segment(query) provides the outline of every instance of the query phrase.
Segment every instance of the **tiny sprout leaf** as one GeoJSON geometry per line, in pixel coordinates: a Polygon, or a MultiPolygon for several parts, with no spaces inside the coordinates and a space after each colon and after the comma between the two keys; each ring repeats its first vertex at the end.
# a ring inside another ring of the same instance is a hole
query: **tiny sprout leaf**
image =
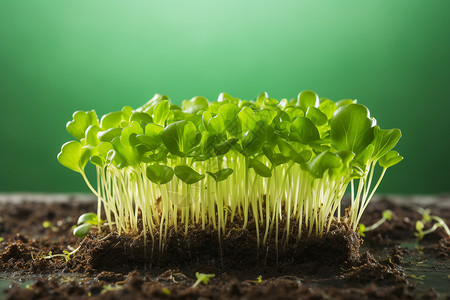
{"type": "Polygon", "coordinates": [[[90,229],[92,225],[88,223],[85,223],[78,226],[73,229],[73,233],[76,237],[80,238],[84,238],[89,232],[90,229]]]}
{"type": "Polygon", "coordinates": [[[64,166],[74,171],[82,174],[84,173],[84,169],[88,161],[91,154],[91,150],[82,146],[80,142],[76,141],[69,141],[63,145],[60,152],[57,157],[58,161],[64,166]]]}
{"type": "Polygon", "coordinates": [[[90,212],[88,213],[82,214],[79,218],[77,222],[77,225],[82,225],[80,224],[88,223],[92,225],[96,225],[99,223],[99,219],[97,215],[97,214],[90,212]]]}
{"type": "Polygon", "coordinates": [[[85,137],[85,133],[87,128],[92,125],[99,125],[97,116],[95,111],[93,110],[88,112],[84,111],[76,111],[73,115],[73,120],[68,122],[66,126],[68,132],[77,139],[79,140],[85,137]]]}
{"type": "Polygon", "coordinates": [[[379,165],[384,168],[388,168],[398,163],[403,160],[403,157],[399,155],[400,154],[396,151],[392,150],[386,154],[382,157],[381,157],[379,161],[379,165]]]}
{"type": "Polygon", "coordinates": [[[365,106],[358,104],[348,104],[337,109],[330,120],[331,146],[337,150],[347,150],[353,152],[357,155],[367,147],[374,139],[374,128],[375,122],[370,116],[370,112],[365,106]]]}
{"type": "Polygon", "coordinates": [[[305,116],[311,120],[316,126],[321,126],[326,124],[328,120],[327,115],[326,115],[317,108],[313,106],[310,106],[306,112],[305,116]]]}
{"type": "Polygon", "coordinates": [[[317,140],[320,139],[320,135],[318,129],[311,120],[305,117],[297,117],[292,123],[290,127],[291,135],[291,140],[299,142],[304,144],[308,144],[317,140]]]}
{"type": "Polygon", "coordinates": [[[217,155],[224,155],[227,153],[228,153],[232,146],[234,146],[238,140],[237,138],[231,138],[227,140],[214,146],[214,153],[217,155]]]}
{"type": "Polygon", "coordinates": [[[202,283],[206,285],[207,285],[210,279],[215,277],[215,274],[207,274],[196,272],[196,276],[197,280],[194,284],[193,286],[194,288],[198,286],[198,284],[202,283]]]}
{"type": "Polygon", "coordinates": [[[220,170],[214,173],[212,172],[207,172],[207,174],[211,176],[217,182],[219,182],[225,180],[233,173],[233,169],[229,168],[225,168],[225,169],[220,170]]]}
{"type": "Polygon", "coordinates": [[[375,126],[374,139],[372,143],[374,146],[374,152],[372,158],[374,161],[382,157],[392,149],[393,149],[401,137],[401,131],[398,129],[381,130],[379,126],[375,126]]]}
{"type": "Polygon", "coordinates": [[[208,100],[205,97],[197,96],[195,97],[194,97],[189,100],[185,100],[182,102],[182,106],[183,112],[190,114],[195,114],[199,111],[206,110],[208,109],[209,104],[208,100]]]}
{"type": "Polygon", "coordinates": [[[365,233],[364,233],[366,229],[366,226],[364,224],[360,223],[359,225],[359,229],[358,230],[359,234],[361,237],[365,237],[365,233]]]}
{"type": "Polygon", "coordinates": [[[255,159],[250,159],[249,162],[249,167],[254,169],[257,174],[262,177],[270,177],[272,176],[272,172],[270,168],[265,165],[261,162],[255,159]]]}
{"type": "Polygon", "coordinates": [[[297,99],[297,105],[305,112],[307,111],[309,107],[313,106],[314,107],[319,107],[319,98],[317,94],[315,92],[311,91],[303,91],[298,94],[297,99]]]}
{"type": "Polygon", "coordinates": [[[197,182],[201,180],[206,176],[202,174],[200,174],[192,169],[191,167],[187,166],[183,165],[185,166],[175,166],[174,171],[175,175],[181,180],[187,184],[192,184],[197,182]]]}
{"type": "Polygon", "coordinates": [[[382,218],[383,218],[390,221],[391,219],[392,221],[392,211],[390,210],[384,210],[382,213],[382,218]]]}
{"type": "Polygon", "coordinates": [[[174,173],[173,169],[170,167],[162,165],[155,164],[147,167],[146,172],[147,176],[149,180],[156,184],[165,184],[171,181],[173,177],[174,173]]]}

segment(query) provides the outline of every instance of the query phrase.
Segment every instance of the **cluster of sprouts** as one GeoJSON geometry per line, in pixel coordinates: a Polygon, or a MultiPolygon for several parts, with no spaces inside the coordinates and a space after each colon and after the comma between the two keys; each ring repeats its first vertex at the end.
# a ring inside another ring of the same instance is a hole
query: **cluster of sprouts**
{"type": "Polygon", "coordinates": [[[67,126],[67,131],[77,139],[64,144],[57,158],[61,164],[81,174],[91,190],[98,198],[98,216],[103,212],[106,216],[106,224],[120,233],[150,235],[153,241],[158,232],[161,246],[169,229],[182,230],[187,236],[190,225],[197,224],[203,228],[214,228],[219,235],[224,234],[229,222],[239,223],[245,229],[251,221],[256,227],[258,246],[266,244],[274,233],[276,243],[282,239],[285,243],[292,234],[299,239],[313,234],[319,236],[329,231],[333,222],[345,222],[356,231],[361,217],[387,169],[403,159],[393,148],[401,137],[400,129],[380,129],[366,107],[350,99],[334,102],[311,91],[303,91],[295,99],[278,101],[263,93],[251,101],[241,100],[224,93],[220,94],[216,102],[210,102],[202,96],[183,101],[181,107],[170,103],[167,96],[157,94],[143,106],[136,109],[126,106],[122,110],[106,114],[99,119],[95,111],[76,111],[67,126]],[[97,183],[94,188],[83,170],[89,161],[97,168],[97,183]],[[345,212],[341,205],[342,197],[350,184],[351,204],[345,212]],[[379,179],[373,178],[376,166],[382,167],[379,179]]]}

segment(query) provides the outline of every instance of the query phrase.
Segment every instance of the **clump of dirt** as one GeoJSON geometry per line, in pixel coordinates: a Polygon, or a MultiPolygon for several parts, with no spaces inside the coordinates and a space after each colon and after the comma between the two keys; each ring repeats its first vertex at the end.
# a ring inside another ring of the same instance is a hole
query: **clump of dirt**
{"type": "Polygon", "coordinates": [[[297,241],[295,237],[290,238],[290,244],[276,246],[274,242],[268,243],[266,247],[257,249],[256,235],[253,226],[243,229],[236,227],[230,228],[219,242],[217,231],[209,229],[203,231],[200,226],[192,226],[187,237],[181,232],[170,231],[166,238],[166,242],[161,250],[150,241],[144,242],[143,236],[136,237],[124,235],[119,235],[115,232],[104,235],[99,234],[86,237],[80,250],[68,264],[69,268],[78,271],[85,271],[95,272],[105,270],[114,271],[118,270],[129,271],[135,268],[194,267],[200,264],[226,269],[239,268],[252,268],[256,265],[283,268],[283,266],[296,266],[303,265],[302,269],[307,270],[310,274],[320,272],[325,268],[329,273],[331,269],[338,269],[345,264],[351,265],[359,262],[359,248],[361,241],[358,235],[346,226],[340,224],[333,226],[332,230],[320,237],[316,236],[306,237],[297,241]]]}

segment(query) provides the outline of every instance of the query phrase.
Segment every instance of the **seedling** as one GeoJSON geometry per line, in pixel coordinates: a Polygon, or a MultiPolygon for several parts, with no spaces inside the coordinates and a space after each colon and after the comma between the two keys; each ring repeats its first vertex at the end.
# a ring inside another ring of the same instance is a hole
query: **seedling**
{"type": "MultiPolygon", "coordinates": [[[[228,223],[242,220],[241,227],[245,229],[250,221],[256,225],[256,238],[258,246],[266,245],[274,234],[277,247],[280,237],[286,245],[290,236],[294,233],[299,241],[304,236],[321,235],[329,231],[333,223],[345,222],[356,232],[360,219],[388,168],[404,159],[393,149],[402,135],[399,129],[381,129],[366,107],[350,99],[334,102],[311,91],[303,91],[295,99],[279,101],[262,92],[254,101],[241,100],[222,92],[216,102],[210,102],[202,96],[183,101],[181,107],[171,104],[167,96],[157,94],[144,105],[134,110],[129,106],[98,118],[95,111],[76,111],[66,128],[75,139],[64,144],[58,156],[59,163],[80,174],[89,188],[98,198],[97,216],[105,213],[107,225],[119,233],[140,234],[138,223],[142,221],[144,239],[149,234],[155,244],[155,233],[159,232],[160,250],[169,229],[179,230],[182,225],[187,236],[190,224],[200,224],[203,229],[212,228],[223,234],[228,223]],[[349,184],[351,188],[351,205],[344,216],[341,212],[341,200],[349,184]],[[85,167],[89,161],[97,169],[96,187],[86,178],[85,167]],[[381,166],[381,175],[374,185],[374,170],[381,166]],[[280,229],[281,219],[285,225],[280,229]]],[[[83,237],[94,223],[81,223],[76,233],[83,237]]]]}
{"type": "Polygon", "coordinates": [[[66,251],[64,250],[62,254],[52,254],[52,250],[51,252],[50,250],[48,256],[45,256],[44,259],[51,259],[59,257],[61,257],[65,259],[65,261],[69,261],[70,260],[72,255],[74,255],[81,247],[81,243],[80,246],[71,252],[66,251]]]}
{"type": "Polygon", "coordinates": [[[256,280],[246,280],[246,282],[251,283],[258,284],[262,283],[262,275],[259,275],[256,280]]]}
{"type": "Polygon", "coordinates": [[[4,238],[2,237],[0,237],[0,242],[3,242],[4,240],[4,238]]]}
{"type": "Polygon", "coordinates": [[[48,221],[44,221],[42,225],[44,229],[45,228],[48,228],[54,232],[58,232],[58,228],[51,224],[52,223],[48,221]]]}
{"type": "Polygon", "coordinates": [[[198,286],[200,283],[204,283],[202,284],[207,285],[208,284],[210,279],[215,277],[215,274],[207,274],[196,272],[196,276],[197,280],[193,285],[192,287],[194,288],[198,286]]]}
{"type": "Polygon", "coordinates": [[[82,215],[78,218],[77,225],[73,230],[73,234],[78,237],[80,238],[84,238],[86,236],[93,225],[99,225],[103,222],[102,221],[95,213],[86,213],[82,215]]]}
{"type": "Polygon", "coordinates": [[[368,227],[361,223],[359,225],[359,233],[361,237],[365,237],[365,232],[370,231],[371,231],[377,228],[387,221],[388,221],[392,220],[392,213],[390,210],[386,210],[382,212],[382,218],[372,225],[368,227]]]}
{"type": "Polygon", "coordinates": [[[120,290],[124,288],[124,286],[112,285],[103,285],[101,292],[102,295],[106,293],[111,291],[111,292],[120,290]]]}
{"type": "Polygon", "coordinates": [[[415,210],[421,214],[422,215],[422,219],[416,222],[415,227],[416,231],[415,235],[419,240],[423,239],[424,236],[433,232],[439,228],[439,227],[443,227],[447,235],[450,236],[450,230],[449,228],[443,219],[437,216],[433,215],[430,214],[430,210],[428,209],[424,209],[420,207],[415,207],[415,210]],[[432,227],[427,230],[422,230],[425,228],[425,224],[435,221],[434,222],[436,223],[433,223],[432,227]]]}

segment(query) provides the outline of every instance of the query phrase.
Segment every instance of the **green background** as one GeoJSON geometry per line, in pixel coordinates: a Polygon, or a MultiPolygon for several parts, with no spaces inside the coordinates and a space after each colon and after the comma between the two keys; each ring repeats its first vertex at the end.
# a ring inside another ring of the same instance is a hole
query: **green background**
{"type": "Polygon", "coordinates": [[[396,148],[405,156],[405,161],[389,170],[379,190],[384,193],[441,193],[450,191],[449,127],[450,101],[450,74],[449,1],[268,1],[32,1],[13,1],[0,2],[0,191],[31,191],[54,192],[88,191],[80,175],[60,166],[55,158],[62,144],[71,138],[64,128],[74,111],[95,109],[100,115],[127,105],[138,107],[156,93],[168,94],[175,103],[200,94],[214,101],[220,92],[225,91],[237,97],[251,99],[264,90],[274,98],[293,97],[301,90],[310,89],[329,99],[354,98],[368,106],[382,128],[402,128],[403,137],[396,148]]]}

